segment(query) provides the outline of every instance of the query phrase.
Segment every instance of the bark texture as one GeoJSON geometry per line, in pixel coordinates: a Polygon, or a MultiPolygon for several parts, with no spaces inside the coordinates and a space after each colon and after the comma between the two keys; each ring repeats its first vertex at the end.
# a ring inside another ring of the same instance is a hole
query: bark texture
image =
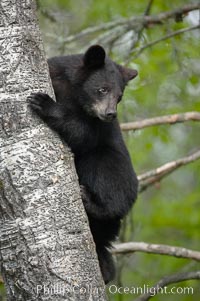
{"type": "Polygon", "coordinates": [[[26,98],[32,91],[45,91],[52,94],[47,67],[39,31],[35,18],[35,5],[33,0],[1,0],[0,5],[0,268],[6,286],[8,301],[29,300],[96,300],[100,301],[106,300],[103,281],[100,273],[94,245],[88,224],[87,218],[81,201],[78,181],[74,165],[73,157],[66,145],[63,146],[58,137],[32,115],[27,107],[26,98]]]}

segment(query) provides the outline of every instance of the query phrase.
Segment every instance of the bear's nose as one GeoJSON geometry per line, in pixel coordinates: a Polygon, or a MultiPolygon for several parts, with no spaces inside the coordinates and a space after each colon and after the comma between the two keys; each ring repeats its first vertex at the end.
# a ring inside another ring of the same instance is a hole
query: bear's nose
{"type": "Polygon", "coordinates": [[[112,119],[116,118],[117,114],[118,113],[114,110],[109,110],[107,111],[106,112],[106,116],[108,119],[112,119]]]}

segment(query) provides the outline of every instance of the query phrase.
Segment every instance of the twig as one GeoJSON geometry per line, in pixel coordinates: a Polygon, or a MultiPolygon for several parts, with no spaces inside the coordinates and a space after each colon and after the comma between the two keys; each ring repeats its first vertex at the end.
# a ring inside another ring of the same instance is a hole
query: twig
{"type": "Polygon", "coordinates": [[[87,35],[106,30],[109,30],[118,26],[122,26],[127,25],[127,30],[133,29],[138,27],[142,22],[146,28],[150,25],[162,24],[165,20],[170,18],[174,18],[178,15],[182,15],[186,14],[191,11],[196,10],[200,8],[200,3],[196,3],[194,4],[189,4],[178,9],[177,9],[170,11],[161,13],[156,16],[147,16],[147,15],[139,17],[135,17],[135,16],[130,18],[117,20],[118,21],[113,21],[99,25],[100,26],[89,27],[74,35],[69,36],[62,42],[67,43],[69,43],[77,39],[79,39],[87,35]]]}
{"type": "Polygon", "coordinates": [[[55,22],[53,23],[57,22],[57,18],[55,17],[51,11],[42,7],[40,7],[40,10],[41,14],[52,22],[55,22]]]}
{"type": "Polygon", "coordinates": [[[139,184],[139,192],[143,192],[147,187],[152,185],[155,183],[159,182],[162,178],[171,173],[175,170],[184,165],[188,164],[197,160],[200,159],[200,150],[197,151],[191,155],[178,159],[179,160],[169,162],[155,169],[149,171],[138,176],[139,184]]]}
{"type": "Polygon", "coordinates": [[[125,243],[115,244],[112,250],[113,255],[114,254],[124,254],[136,252],[141,252],[155,254],[172,256],[180,258],[184,258],[191,259],[196,261],[200,261],[200,252],[180,247],[166,245],[156,244],[151,244],[143,242],[127,242],[125,243]]]}
{"type": "MultiPolygon", "coordinates": [[[[140,40],[142,36],[142,34],[145,28],[145,26],[144,22],[141,22],[140,26],[139,26],[137,31],[134,33],[137,34],[137,38],[132,40],[130,48],[129,52],[128,50],[127,58],[130,58],[130,54],[132,53],[132,49],[136,47],[134,46],[137,45],[137,44],[140,40]]],[[[154,0],[149,0],[149,1],[143,15],[144,17],[149,15],[152,7],[153,3],[154,0]]],[[[129,61],[129,59],[128,59],[126,63],[130,62],[129,61]]]]}
{"type": "Polygon", "coordinates": [[[119,26],[108,31],[104,32],[97,37],[91,41],[91,44],[104,44],[109,45],[114,43],[115,41],[116,40],[126,32],[127,30],[126,26],[125,25],[123,26],[119,26]]]}
{"type": "Polygon", "coordinates": [[[149,1],[144,13],[144,16],[146,16],[150,14],[150,11],[152,7],[153,3],[154,0],[149,0],[149,1]]]}
{"type": "MultiPolygon", "coordinates": [[[[200,278],[200,271],[193,271],[195,272],[179,273],[166,277],[162,278],[159,282],[152,287],[148,289],[148,293],[142,295],[135,299],[134,301],[147,301],[153,297],[160,292],[162,293],[166,291],[162,289],[169,285],[175,283],[177,283],[188,280],[195,280],[195,279],[199,280],[200,278]]],[[[166,293],[167,295],[167,290],[166,293]]]]}
{"type": "MultiPolygon", "coordinates": [[[[69,43],[77,39],[79,39],[90,34],[107,30],[109,30],[118,26],[122,26],[127,24],[126,23],[129,21],[126,19],[121,19],[117,21],[112,21],[107,23],[101,24],[97,26],[89,27],[76,34],[69,36],[65,39],[64,38],[64,43],[69,43]]],[[[137,19],[139,18],[134,18],[137,19]]]]}
{"type": "Polygon", "coordinates": [[[133,53],[137,52],[135,56],[133,57],[135,58],[137,57],[146,49],[153,46],[158,43],[162,41],[166,40],[170,38],[184,33],[187,32],[198,29],[200,29],[200,24],[195,26],[194,26],[178,30],[166,35],[163,37],[147,44],[143,46],[138,49],[133,49],[131,53],[133,53]]]}
{"type": "Polygon", "coordinates": [[[152,126],[159,125],[168,124],[172,124],[189,121],[200,121],[200,113],[195,111],[193,112],[189,112],[177,114],[168,115],[162,116],[146,119],[144,119],[140,121],[132,122],[128,123],[124,123],[120,124],[121,130],[126,131],[132,130],[136,130],[152,126]]]}
{"type": "Polygon", "coordinates": [[[145,23],[148,28],[149,25],[158,24],[163,24],[163,20],[164,21],[171,18],[175,18],[176,19],[178,15],[179,17],[187,14],[191,11],[196,10],[200,8],[200,3],[195,3],[197,4],[189,4],[180,8],[170,11],[161,13],[156,16],[151,16],[153,17],[148,16],[144,18],[145,23]]]}

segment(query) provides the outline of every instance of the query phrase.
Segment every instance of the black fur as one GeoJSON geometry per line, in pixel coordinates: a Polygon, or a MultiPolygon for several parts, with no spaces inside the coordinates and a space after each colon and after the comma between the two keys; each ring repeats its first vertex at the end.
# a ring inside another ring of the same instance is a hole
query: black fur
{"type": "Polygon", "coordinates": [[[126,83],[138,74],[135,70],[129,69],[116,64],[106,56],[104,50],[101,46],[96,45],[89,48],[85,54],[60,57],[54,57],[48,61],[51,77],[56,97],[56,104],[47,94],[39,93],[32,94],[28,99],[31,107],[54,131],[55,129],[71,148],[75,156],[75,163],[81,187],[82,197],[96,246],[98,256],[103,277],[106,283],[113,279],[115,270],[112,257],[108,250],[112,241],[117,237],[120,227],[120,221],[128,212],[137,196],[137,178],[133,169],[128,152],[124,143],[116,116],[116,110],[117,104],[121,99],[126,83]],[[92,106],[96,103],[96,107],[92,106]]]}

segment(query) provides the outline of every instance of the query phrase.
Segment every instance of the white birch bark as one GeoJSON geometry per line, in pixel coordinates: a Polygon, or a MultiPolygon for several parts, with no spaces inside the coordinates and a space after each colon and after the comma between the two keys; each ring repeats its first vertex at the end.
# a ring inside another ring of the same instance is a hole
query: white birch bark
{"type": "Polygon", "coordinates": [[[32,91],[46,91],[52,95],[50,81],[39,31],[35,18],[35,5],[33,0],[0,0],[0,7],[0,268],[6,287],[8,301],[50,300],[95,300],[102,301],[106,300],[103,281],[99,269],[95,248],[89,228],[87,218],[80,197],[80,192],[72,155],[66,145],[63,146],[59,138],[38,119],[32,115],[27,107],[26,98],[32,91]]]}

